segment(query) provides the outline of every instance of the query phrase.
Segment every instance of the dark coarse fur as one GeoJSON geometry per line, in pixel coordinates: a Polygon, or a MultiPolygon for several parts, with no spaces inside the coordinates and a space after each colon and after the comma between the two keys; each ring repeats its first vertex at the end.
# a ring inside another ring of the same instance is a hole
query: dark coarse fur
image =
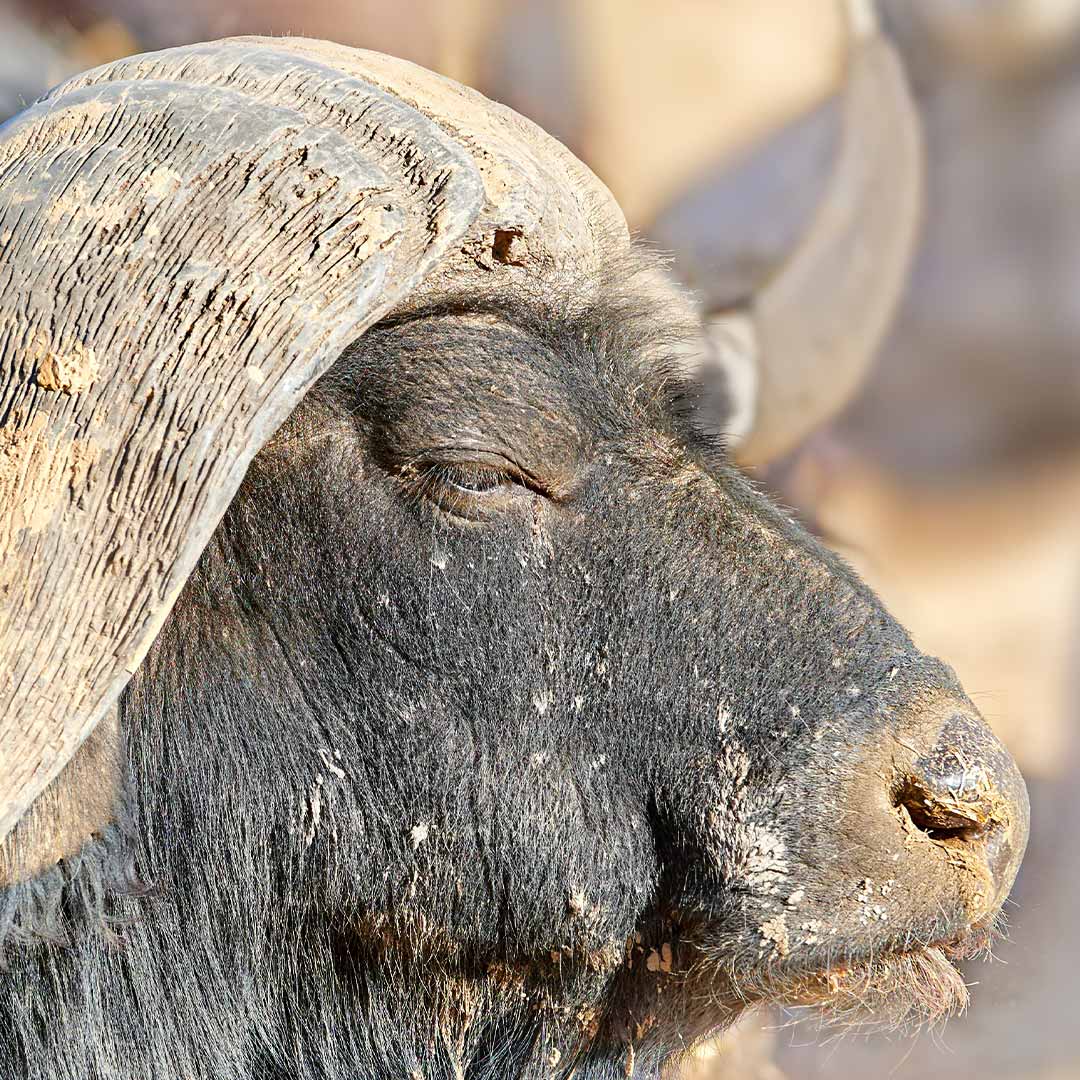
{"type": "MultiPolygon", "coordinates": [[[[645,295],[637,265],[610,267],[594,303],[595,284],[455,299],[397,316],[372,330],[331,370],[256,462],[122,704],[128,802],[114,830],[38,881],[7,890],[5,968],[0,988],[0,1076],[31,1080],[360,1080],[539,1077],[657,1076],[663,1062],[739,1011],[736,999],[703,999],[687,976],[706,947],[718,968],[749,973],[777,960],[762,924],[796,878],[829,900],[829,836],[810,828],[811,794],[884,725],[889,708],[929,680],[951,687],[949,676],[924,659],[856,577],[753,489],[695,421],[692,397],[663,359],[684,329],[645,295]]],[[[888,933],[851,930],[821,960],[935,940],[944,926],[918,920],[888,933]]]]}

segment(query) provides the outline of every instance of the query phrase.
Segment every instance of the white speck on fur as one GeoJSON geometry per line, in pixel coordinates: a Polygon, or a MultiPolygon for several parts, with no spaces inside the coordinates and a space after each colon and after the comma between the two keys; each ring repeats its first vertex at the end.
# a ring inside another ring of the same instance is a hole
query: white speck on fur
{"type": "Polygon", "coordinates": [[[311,846],[321,821],[322,789],[324,778],[321,773],[316,775],[315,782],[308,800],[308,811],[309,821],[304,840],[305,849],[311,846]]]}
{"type": "Polygon", "coordinates": [[[429,833],[429,825],[425,822],[420,822],[411,829],[410,834],[414,850],[418,849],[420,845],[428,839],[429,833]]]}
{"type": "Polygon", "coordinates": [[[720,702],[717,708],[717,713],[716,717],[719,731],[722,735],[728,730],[732,717],[730,710],[725,702],[720,702]]]}
{"type": "Polygon", "coordinates": [[[760,826],[752,825],[748,827],[749,836],[748,852],[745,865],[745,872],[747,880],[755,891],[775,894],[779,889],[780,884],[788,878],[790,868],[786,858],[786,846],[779,836],[760,826]]]}
{"type": "Polygon", "coordinates": [[[789,951],[789,937],[784,914],[780,913],[762,924],[759,929],[762,939],[760,950],[763,952],[767,950],[771,943],[773,953],[781,957],[786,956],[789,951]]]}
{"type": "Polygon", "coordinates": [[[335,755],[331,755],[330,751],[324,748],[320,748],[318,752],[325,766],[333,775],[339,779],[346,779],[346,772],[338,766],[334,761],[334,756],[340,758],[340,752],[335,751],[335,755]]]}

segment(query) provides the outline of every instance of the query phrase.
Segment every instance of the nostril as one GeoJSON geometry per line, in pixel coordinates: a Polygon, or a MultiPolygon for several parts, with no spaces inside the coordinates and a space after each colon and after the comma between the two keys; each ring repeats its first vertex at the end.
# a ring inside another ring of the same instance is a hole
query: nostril
{"type": "Polygon", "coordinates": [[[947,785],[932,786],[917,778],[909,777],[904,780],[893,795],[893,805],[905,811],[914,825],[933,839],[971,841],[985,834],[989,823],[979,812],[978,804],[966,803],[956,797],[955,789],[947,785]]]}
{"type": "Polygon", "coordinates": [[[1007,771],[997,759],[1004,752],[980,718],[957,712],[939,730],[936,743],[930,752],[910,764],[900,776],[893,794],[893,804],[904,809],[915,826],[934,839],[969,841],[983,839],[1000,821],[1008,803],[998,781],[998,774],[1006,775],[1007,771]]]}
{"type": "Polygon", "coordinates": [[[927,711],[925,732],[929,748],[920,755],[918,745],[897,738],[892,758],[891,786],[887,790],[906,836],[914,840],[916,830],[941,848],[940,853],[952,867],[960,867],[981,877],[985,873],[991,885],[989,907],[1003,902],[1014,879],[1027,842],[1029,822],[1029,806],[1025,784],[1009,754],[978,715],[961,710],[942,717],[927,711]]]}

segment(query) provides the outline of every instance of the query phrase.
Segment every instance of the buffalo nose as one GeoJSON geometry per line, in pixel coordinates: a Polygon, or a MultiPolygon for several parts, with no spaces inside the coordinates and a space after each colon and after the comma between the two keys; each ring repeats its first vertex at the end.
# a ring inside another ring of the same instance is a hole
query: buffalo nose
{"type": "Polygon", "coordinates": [[[1027,842],[1029,823],[1029,802],[1025,784],[1011,755],[978,716],[958,711],[946,719],[931,750],[913,760],[904,771],[894,796],[894,804],[906,811],[913,826],[937,840],[949,841],[984,865],[992,883],[995,905],[1002,903],[1015,878],[1027,842]]]}

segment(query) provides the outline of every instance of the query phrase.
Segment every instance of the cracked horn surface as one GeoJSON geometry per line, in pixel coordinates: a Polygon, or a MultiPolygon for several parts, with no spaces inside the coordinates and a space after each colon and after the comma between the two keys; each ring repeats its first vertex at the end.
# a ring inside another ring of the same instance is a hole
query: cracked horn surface
{"type": "Polygon", "coordinates": [[[366,327],[414,295],[541,265],[589,265],[600,246],[628,243],[625,222],[607,191],[565,149],[527,121],[475,93],[400,60],[323,43],[293,39],[236,39],[133,57],[75,77],[0,128],[0,834],[4,837],[110,708],[145,653],[256,453],[315,380],[366,327]]]}

